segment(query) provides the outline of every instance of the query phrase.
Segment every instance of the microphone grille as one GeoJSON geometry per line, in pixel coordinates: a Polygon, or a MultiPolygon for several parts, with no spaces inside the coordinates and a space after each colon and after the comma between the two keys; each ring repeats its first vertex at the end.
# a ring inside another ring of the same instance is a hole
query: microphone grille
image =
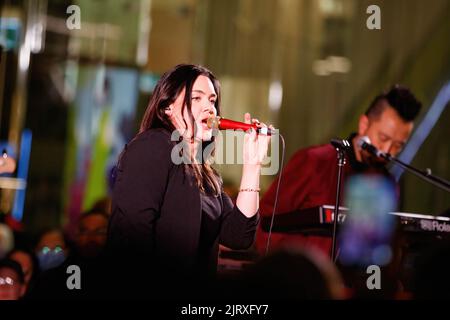
{"type": "Polygon", "coordinates": [[[218,129],[219,127],[220,117],[209,117],[207,120],[207,124],[208,128],[213,129],[218,129]]]}
{"type": "Polygon", "coordinates": [[[361,149],[364,143],[371,144],[371,141],[369,137],[367,136],[363,136],[359,138],[357,142],[357,146],[361,149]]]}

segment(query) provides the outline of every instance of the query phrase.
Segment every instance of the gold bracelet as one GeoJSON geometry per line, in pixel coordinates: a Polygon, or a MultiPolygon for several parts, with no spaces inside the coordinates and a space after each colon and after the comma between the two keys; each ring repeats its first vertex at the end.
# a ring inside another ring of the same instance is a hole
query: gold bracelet
{"type": "Polygon", "coordinates": [[[260,189],[259,188],[255,189],[249,188],[244,188],[240,189],[240,192],[260,192],[260,189]]]}

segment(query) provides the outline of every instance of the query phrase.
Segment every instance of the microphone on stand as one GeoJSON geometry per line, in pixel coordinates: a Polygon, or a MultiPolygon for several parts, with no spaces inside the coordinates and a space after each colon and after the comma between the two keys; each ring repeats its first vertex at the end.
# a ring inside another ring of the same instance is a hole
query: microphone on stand
{"type": "Polygon", "coordinates": [[[343,178],[343,168],[346,162],[345,155],[346,152],[351,149],[351,143],[347,140],[333,139],[329,142],[336,148],[337,153],[337,157],[338,161],[337,160],[338,171],[336,191],[336,197],[334,213],[335,218],[333,224],[332,239],[331,258],[334,263],[337,257],[337,241],[338,227],[337,223],[339,215],[339,210],[341,194],[341,181],[343,178]]]}
{"type": "Polygon", "coordinates": [[[351,146],[348,140],[333,139],[332,138],[330,142],[335,148],[340,149],[345,151],[350,149],[351,147],[351,146]]]}
{"type": "Polygon", "coordinates": [[[374,146],[370,143],[370,139],[366,136],[364,136],[357,140],[357,145],[363,150],[367,151],[373,155],[394,163],[398,165],[422,179],[450,193],[450,183],[444,179],[437,176],[432,175],[430,169],[422,171],[406,163],[405,163],[393,156],[388,153],[381,152],[374,146]]]}
{"type": "Polygon", "coordinates": [[[360,149],[368,151],[371,154],[377,157],[382,158],[388,160],[390,160],[390,155],[383,152],[379,150],[374,146],[371,143],[370,139],[366,136],[362,136],[362,137],[358,139],[357,144],[360,149]]]}
{"type": "Polygon", "coordinates": [[[265,127],[260,128],[255,124],[249,124],[242,122],[235,121],[227,119],[218,116],[216,117],[212,117],[208,118],[207,122],[207,126],[211,129],[228,130],[241,130],[246,131],[252,128],[256,130],[258,134],[268,135],[272,135],[276,134],[276,130],[265,127]]]}

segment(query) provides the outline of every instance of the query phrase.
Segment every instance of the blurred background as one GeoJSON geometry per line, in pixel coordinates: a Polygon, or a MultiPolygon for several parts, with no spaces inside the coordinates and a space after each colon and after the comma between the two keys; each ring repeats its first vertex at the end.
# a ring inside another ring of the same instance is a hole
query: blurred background
{"type": "MultiPolygon", "coordinates": [[[[333,137],[345,138],[356,129],[357,120],[377,94],[396,83],[408,85],[424,105],[417,124],[421,139],[413,139],[405,157],[420,169],[431,168],[435,174],[450,180],[450,112],[449,105],[450,57],[450,0],[164,0],[2,0],[0,27],[1,58],[0,67],[0,144],[17,162],[16,172],[0,176],[1,211],[27,232],[36,233],[43,229],[71,225],[81,213],[94,206],[107,206],[110,189],[109,176],[122,148],[134,136],[155,84],[163,72],[180,63],[202,64],[214,72],[222,84],[222,108],[224,117],[241,120],[245,111],[279,129],[286,139],[286,160],[299,148],[328,142],[333,137]],[[376,4],[381,10],[381,30],[370,30],[366,27],[368,6],[376,4]],[[427,118],[426,126],[419,126],[427,118]]],[[[450,197],[444,192],[406,173],[397,172],[404,190],[400,210],[441,216],[450,206],[450,197]]],[[[240,169],[238,165],[218,166],[231,192],[239,185],[240,169]]],[[[276,176],[264,176],[262,182],[263,192],[276,176]]]]}

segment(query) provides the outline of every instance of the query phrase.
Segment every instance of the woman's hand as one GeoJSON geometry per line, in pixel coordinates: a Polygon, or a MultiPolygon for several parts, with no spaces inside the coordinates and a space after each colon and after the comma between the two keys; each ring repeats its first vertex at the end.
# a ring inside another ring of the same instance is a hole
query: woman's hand
{"type": "MultiPolygon", "coordinates": [[[[266,157],[271,136],[256,133],[258,132],[254,129],[247,131],[244,138],[243,153],[243,165],[254,165],[261,166],[263,159],[266,157]]],[[[246,113],[244,117],[246,123],[250,124],[252,123],[256,124],[258,128],[267,127],[264,123],[260,123],[257,119],[251,119],[250,113],[246,113]]],[[[269,127],[272,129],[274,128],[271,126],[269,127]]]]}
{"type": "MultiPolygon", "coordinates": [[[[239,194],[236,201],[236,205],[245,216],[250,217],[254,216],[257,212],[259,207],[259,184],[261,168],[263,159],[266,157],[270,140],[270,136],[261,134],[257,134],[256,130],[253,129],[246,132],[244,139],[243,154],[243,168],[239,194]]],[[[245,123],[249,124],[254,123],[259,127],[266,127],[266,124],[261,123],[256,119],[252,120],[250,114],[246,112],[245,117],[245,123]]],[[[271,125],[270,129],[274,129],[271,125]]]]}

